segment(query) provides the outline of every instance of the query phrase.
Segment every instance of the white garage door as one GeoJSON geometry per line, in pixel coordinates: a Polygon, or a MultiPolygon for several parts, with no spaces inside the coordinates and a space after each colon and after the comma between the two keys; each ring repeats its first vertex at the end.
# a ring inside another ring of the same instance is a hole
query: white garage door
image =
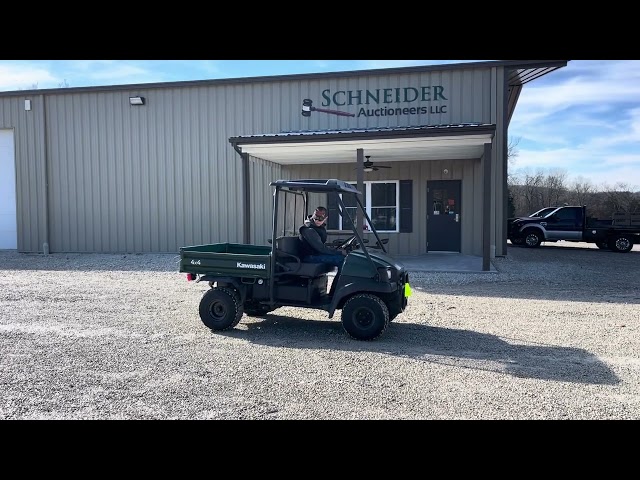
{"type": "Polygon", "coordinates": [[[17,249],[17,222],[15,169],[14,148],[13,130],[4,130],[0,129],[0,249],[17,249]]]}

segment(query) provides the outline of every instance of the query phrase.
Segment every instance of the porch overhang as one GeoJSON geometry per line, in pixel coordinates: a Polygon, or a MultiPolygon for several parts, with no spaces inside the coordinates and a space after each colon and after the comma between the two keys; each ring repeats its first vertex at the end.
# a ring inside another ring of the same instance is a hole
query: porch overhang
{"type": "MultiPolygon", "coordinates": [[[[363,155],[370,155],[376,157],[376,163],[411,161],[483,159],[483,184],[485,212],[490,204],[491,178],[490,171],[492,143],[496,130],[495,124],[458,124],[410,127],[391,127],[314,131],[301,131],[231,137],[229,141],[243,159],[243,181],[245,210],[245,243],[249,242],[250,230],[249,215],[249,156],[283,165],[343,163],[357,163],[358,184],[362,183],[363,155]]],[[[485,214],[482,221],[483,270],[490,270],[490,225],[489,216],[485,214]]]]}
{"type": "Polygon", "coordinates": [[[495,133],[495,124],[460,124],[456,125],[422,126],[416,127],[394,127],[336,130],[283,132],[284,133],[231,137],[229,141],[239,153],[245,153],[251,156],[282,165],[339,163],[356,163],[356,150],[360,149],[377,159],[376,163],[407,161],[464,159],[480,159],[484,152],[484,145],[491,142],[495,133]]]}

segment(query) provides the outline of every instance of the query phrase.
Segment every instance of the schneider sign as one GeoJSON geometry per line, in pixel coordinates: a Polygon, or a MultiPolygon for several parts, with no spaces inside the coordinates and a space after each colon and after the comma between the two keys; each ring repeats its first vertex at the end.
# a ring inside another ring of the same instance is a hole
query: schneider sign
{"type": "Polygon", "coordinates": [[[322,92],[322,106],[354,106],[359,107],[357,116],[384,116],[418,114],[435,114],[447,112],[447,105],[422,105],[423,102],[439,102],[449,100],[445,95],[443,86],[422,86],[418,88],[412,87],[388,88],[369,90],[340,90],[334,91],[327,89],[322,92]],[[420,105],[400,106],[388,106],[388,104],[413,104],[418,103],[420,105]]]}

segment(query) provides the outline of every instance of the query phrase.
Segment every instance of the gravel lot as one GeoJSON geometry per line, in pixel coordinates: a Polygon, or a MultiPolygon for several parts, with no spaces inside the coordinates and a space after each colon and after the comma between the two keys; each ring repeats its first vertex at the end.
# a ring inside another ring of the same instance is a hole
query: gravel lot
{"type": "Polygon", "coordinates": [[[177,270],[177,255],[21,254],[0,250],[0,419],[640,419],[640,246],[627,254],[597,250],[580,243],[567,246],[545,245],[538,249],[510,247],[507,257],[494,259],[498,274],[413,274],[410,305],[378,340],[369,343],[352,340],[342,330],[339,311],[330,321],[325,312],[282,307],[263,319],[245,316],[235,330],[214,334],[203,326],[196,310],[207,285],[190,283],[177,270]]]}

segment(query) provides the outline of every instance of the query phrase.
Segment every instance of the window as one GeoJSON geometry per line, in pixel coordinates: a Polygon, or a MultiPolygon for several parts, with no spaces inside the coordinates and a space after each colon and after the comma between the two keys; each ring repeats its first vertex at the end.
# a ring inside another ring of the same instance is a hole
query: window
{"type": "Polygon", "coordinates": [[[573,208],[562,208],[557,211],[553,216],[555,217],[556,221],[559,221],[567,223],[576,223],[578,216],[579,218],[580,210],[573,208]]]}
{"type": "MultiPolygon", "coordinates": [[[[399,232],[398,212],[399,198],[399,181],[365,181],[362,202],[376,230],[382,232],[399,232]]],[[[355,222],[356,219],[357,204],[354,199],[345,197],[343,200],[348,213],[355,222]]],[[[342,230],[350,230],[351,226],[348,218],[341,218],[339,228],[342,230]]],[[[357,188],[357,183],[350,182],[353,186],[357,188]]]]}

